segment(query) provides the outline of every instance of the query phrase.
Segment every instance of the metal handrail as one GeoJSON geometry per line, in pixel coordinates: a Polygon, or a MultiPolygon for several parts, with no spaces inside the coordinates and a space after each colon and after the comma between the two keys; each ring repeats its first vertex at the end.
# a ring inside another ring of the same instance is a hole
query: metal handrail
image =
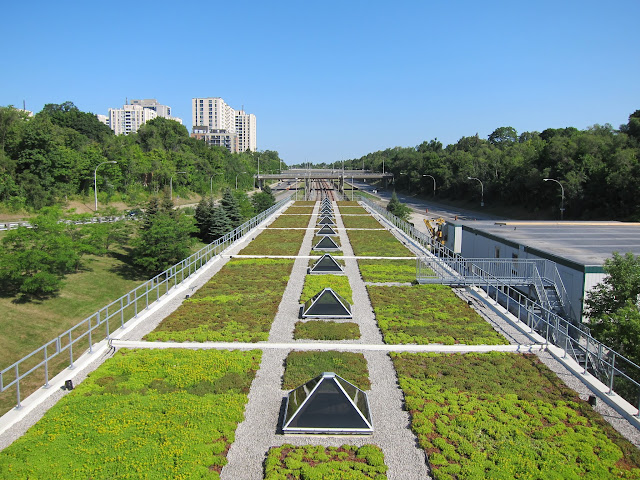
{"type": "MultiPolygon", "coordinates": [[[[640,373],[640,366],[591,336],[587,329],[577,326],[531,299],[515,288],[484,271],[476,264],[466,272],[472,279],[472,285],[486,291],[489,296],[494,292],[496,302],[502,301],[508,310],[515,314],[519,320],[525,317],[525,322],[531,330],[535,330],[544,336],[546,342],[551,343],[564,350],[565,357],[568,353],[581,365],[580,355],[584,354],[584,375],[589,371],[589,362],[591,358],[591,369],[598,379],[607,385],[609,395],[615,394],[614,385],[614,378],[623,378],[632,383],[637,393],[635,405],[637,409],[636,415],[640,418],[640,382],[627,373],[632,370],[640,373]],[[560,335],[561,330],[575,334],[560,335]]],[[[414,227],[364,197],[360,196],[360,201],[378,213],[430,253],[429,257],[418,258],[418,272],[428,267],[426,259],[430,262],[451,259],[463,263],[465,259],[421,232],[417,231],[414,227]],[[419,265],[424,261],[425,265],[419,265]]],[[[542,270],[545,277],[552,266],[557,270],[552,262],[546,260],[542,270]]]]}
{"type": "Polygon", "coordinates": [[[76,356],[73,347],[81,340],[88,339],[89,353],[93,353],[93,347],[104,339],[110,339],[112,332],[119,327],[124,329],[127,322],[137,317],[141,310],[145,310],[200,269],[209,261],[245,235],[291,199],[287,198],[280,201],[220,238],[112,302],[24,357],[0,371],[0,394],[15,385],[17,398],[16,409],[21,407],[20,381],[40,368],[44,368],[44,387],[48,388],[50,379],[62,370],[50,372],[50,361],[65,351],[69,352],[69,368],[73,369],[76,356]],[[38,361],[34,366],[26,363],[31,359],[38,361]],[[5,376],[11,376],[12,380],[5,381],[5,376]],[[42,354],[42,360],[36,360],[42,354]]]}

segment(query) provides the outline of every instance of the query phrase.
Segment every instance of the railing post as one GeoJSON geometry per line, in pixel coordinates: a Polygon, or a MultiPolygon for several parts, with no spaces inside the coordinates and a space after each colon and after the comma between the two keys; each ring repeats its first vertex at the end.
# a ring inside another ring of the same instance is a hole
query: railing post
{"type": "Polygon", "coordinates": [[[612,395],[613,393],[613,386],[615,370],[615,362],[616,354],[617,353],[613,352],[611,363],[611,369],[609,381],[609,390],[608,395],[612,395]]]}
{"type": "Polygon", "coordinates": [[[19,371],[19,364],[16,364],[15,367],[16,388],[17,396],[17,404],[16,409],[20,409],[22,407],[21,404],[20,384],[19,371]]]}
{"type": "Polygon", "coordinates": [[[70,360],[70,364],[69,369],[73,369],[74,368],[73,353],[73,345],[72,340],[71,331],[69,331],[69,346],[70,360]]]}
{"type": "Polygon", "coordinates": [[[120,297],[120,305],[121,323],[121,328],[124,328],[124,306],[123,297],[120,297]]]}
{"type": "Polygon", "coordinates": [[[45,377],[45,382],[44,389],[49,388],[49,384],[48,363],[48,359],[47,344],[45,344],[44,347],[44,357],[45,377]]]}
{"type": "MultiPolygon", "coordinates": [[[[89,354],[91,354],[93,353],[92,344],[92,329],[91,320],[90,317],[88,322],[89,328],[88,332],[89,342],[89,354]]],[[[107,327],[107,331],[108,333],[108,329],[107,327]]],[[[108,321],[107,324],[108,326],[108,321]]]]}
{"type": "Polygon", "coordinates": [[[585,374],[587,374],[588,367],[589,353],[589,348],[590,340],[589,342],[590,337],[588,335],[586,338],[585,361],[583,376],[585,374]]]}

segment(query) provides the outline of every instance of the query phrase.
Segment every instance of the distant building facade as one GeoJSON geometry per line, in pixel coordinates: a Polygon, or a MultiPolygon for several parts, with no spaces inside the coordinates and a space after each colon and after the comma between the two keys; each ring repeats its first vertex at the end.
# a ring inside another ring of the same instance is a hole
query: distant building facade
{"type": "Polygon", "coordinates": [[[250,150],[255,152],[257,148],[256,135],[256,117],[252,114],[248,114],[242,110],[237,111],[228,105],[221,97],[208,97],[206,98],[192,98],[192,122],[193,128],[191,136],[205,141],[211,145],[219,145],[224,146],[232,153],[250,150]]]}
{"type": "Polygon", "coordinates": [[[182,124],[182,119],[171,116],[171,107],[160,104],[154,99],[145,99],[141,100],[132,100],[121,108],[114,109],[110,109],[105,123],[103,115],[98,115],[98,119],[102,121],[113,130],[116,135],[126,135],[137,132],[141,125],[157,117],[161,117],[176,121],[182,124]]]}

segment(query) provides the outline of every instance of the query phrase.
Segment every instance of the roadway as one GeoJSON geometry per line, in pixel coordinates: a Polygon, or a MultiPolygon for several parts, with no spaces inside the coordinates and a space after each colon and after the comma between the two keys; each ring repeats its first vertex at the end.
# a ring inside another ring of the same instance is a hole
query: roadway
{"type": "MultiPolygon", "coordinates": [[[[458,220],[462,221],[485,220],[504,220],[505,218],[480,212],[468,210],[453,206],[443,204],[433,201],[402,194],[396,192],[399,200],[409,206],[414,212],[413,218],[418,218],[418,223],[423,224],[422,219],[426,218],[431,219],[441,217],[450,222],[458,220]]],[[[385,204],[389,202],[392,195],[393,189],[380,189],[369,184],[353,180],[354,184],[358,189],[376,197],[380,203],[385,204]],[[378,191],[373,193],[374,188],[378,191]]],[[[412,220],[414,224],[418,225],[412,220]]]]}

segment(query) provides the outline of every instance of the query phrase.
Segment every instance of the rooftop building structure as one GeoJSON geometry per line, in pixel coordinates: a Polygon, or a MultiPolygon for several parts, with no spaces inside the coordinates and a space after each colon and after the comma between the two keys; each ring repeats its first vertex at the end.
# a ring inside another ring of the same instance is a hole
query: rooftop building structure
{"type": "Polygon", "coordinates": [[[563,283],[569,295],[572,307],[579,319],[584,316],[584,300],[590,290],[604,279],[606,275],[603,268],[604,262],[616,252],[623,254],[629,252],[640,256],[640,223],[611,222],[547,221],[467,221],[463,222],[449,222],[445,227],[444,237],[447,246],[466,258],[479,258],[517,260],[547,260],[555,262],[563,283]]]}

